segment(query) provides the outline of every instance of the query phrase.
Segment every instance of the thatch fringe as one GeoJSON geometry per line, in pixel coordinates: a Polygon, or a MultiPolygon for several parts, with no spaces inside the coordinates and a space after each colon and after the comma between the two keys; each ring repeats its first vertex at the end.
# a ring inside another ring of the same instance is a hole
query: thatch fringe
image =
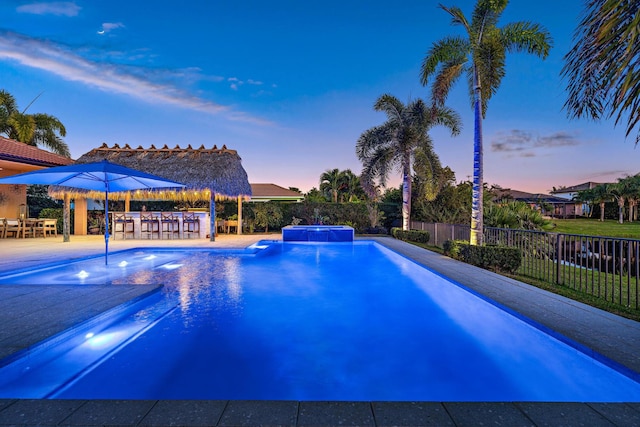
{"type": "MultiPolygon", "coordinates": [[[[251,187],[237,151],[228,149],[225,144],[220,150],[215,146],[209,149],[202,147],[195,149],[190,146],[182,148],[178,145],[171,149],[166,144],[159,149],[153,145],[149,148],[132,148],[127,144],[121,147],[117,144],[110,148],[106,143],[81,156],[76,163],[88,163],[106,160],[121,165],[185,184],[186,188],[182,191],[172,191],[146,190],[129,192],[129,197],[133,200],[181,200],[186,201],[209,200],[212,190],[216,199],[234,199],[251,195],[251,187]]],[[[50,188],[49,193],[54,197],[61,197],[63,193],[71,193],[71,197],[104,198],[104,193],[84,191],[79,189],[55,186],[50,188]]],[[[123,200],[127,193],[112,193],[110,198],[123,200]]]]}

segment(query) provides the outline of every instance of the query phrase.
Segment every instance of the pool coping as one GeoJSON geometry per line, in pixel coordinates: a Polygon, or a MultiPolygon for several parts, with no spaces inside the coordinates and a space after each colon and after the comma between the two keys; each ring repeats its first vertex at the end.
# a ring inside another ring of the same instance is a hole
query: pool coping
{"type": "MultiPolygon", "coordinates": [[[[287,425],[298,426],[321,425],[490,425],[617,425],[621,426],[640,425],[640,403],[589,403],[579,402],[551,403],[529,402],[306,402],[284,401],[130,401],[104,400],[28,400],[0,399],[0,425],[207,425],[287,425]]],[[[638,372],[640,364],[640,327],[638,323],[612,315],[538,289],[450,259],[441,255],[386,237],[367,237],[499,303],[607,356],[638,372]],[[597,336],[590,339],[579,329],[584,322],[602,323],[603,335],[598,327],[597,336]],[[576,322],[570,322],[566,310],[581,313],[576,322]],[[533,296],[539,301],[522,299],[522,295],[533,296]],[[612,334],[610,328],[612,324],[621,329],[612,334]],[[639,355],[630,359],[629,354],[639,355]],[[623,342],[626,348],[619,348],[623,342]]],[[[264,240],[264,236],[258,236],[255,241],[264,240]]],[[[10,256],[21,256],[18,250],[10,256]]]]}

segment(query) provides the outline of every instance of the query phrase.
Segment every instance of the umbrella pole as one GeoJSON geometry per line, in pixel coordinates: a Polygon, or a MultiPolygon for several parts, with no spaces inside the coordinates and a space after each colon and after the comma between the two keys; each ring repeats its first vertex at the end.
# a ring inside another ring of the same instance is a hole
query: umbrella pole
{"type": "Polygon", "coordinates": [[[108,265],[108,252],[109,232],[109,227],[108,206],[108,189],[109,188],[105,189],[105,265],[108,265]]]}

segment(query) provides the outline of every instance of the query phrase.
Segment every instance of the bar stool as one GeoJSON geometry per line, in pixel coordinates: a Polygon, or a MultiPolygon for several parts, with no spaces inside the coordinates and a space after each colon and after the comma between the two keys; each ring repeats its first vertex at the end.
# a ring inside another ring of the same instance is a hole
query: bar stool
{"type": "Polygon", "coordinates": [[[162,212],[160,217],[161,229],[161,238],[164,238],[165,233],[169,239],[173,239],[177,235],[178,239],[180,237],[179,224],[179,220],[177,216],[173,215],[173,213],[166,213],[162,212]]]}
{"type": "Polygon", "coordinates": [[[131,239],[135,237],[135,225],[133,217],[127,215],[123,213],[122,214],[114,213],[113,216],[113,234],[115,239],[119,232],[122,235],[123,239],[127,239],[127,235],[130,235],[131,239]]]}
{"type": "Polygon", "coordinates": [[[140,237],[145,236],[152,240],[154,233],[160,240],[160,220],[158,216],[150,212],[146,213],[141,211],[140,216],[140,237]]]}
{"type": "Polygon", "coordinates": [[[195,233],[196,238],[199,238],[200,230],[200,224],[199,217],[193,212],[182,212],[183,234],[183,238],[187,238],[188,235],[190,239],[195,233]]]}

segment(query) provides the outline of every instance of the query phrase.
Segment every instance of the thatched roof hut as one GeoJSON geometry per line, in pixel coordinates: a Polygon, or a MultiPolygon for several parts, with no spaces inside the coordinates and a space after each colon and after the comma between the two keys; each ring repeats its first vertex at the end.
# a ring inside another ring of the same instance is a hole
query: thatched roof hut
{"type": "MultiPolygon", "coordinates": [[[[128,144],[122,147],[117,144],[110,147],[105,143],[100,147],[90,151],[79,158],[76,163],[87,163],[105,160],[121,165],[185,184],[187,188],[178,192],[171,192],[155,190],[130,192],[129,196],[133,199],[146,200],[157,199],[186,200],[210,200],[211,191],[215,194],[216,199],[243,198],[252,194],[246,171],[242,168],[241,159],[235,150],[230,150],[225,146],[218,148],[214,144],[213,148],[194,148],[190,145],[183,149],[178,145],[174,148],[170,148],[166,145],[159,149],[153,145],[149,148],[131,148],[128,144]]],[[[89,198],[99,198],[105,195],[66,187],[52,187],[50,193],[54,196],[59,196],[63,193],[89,198]]],[[[113,193],[113,198],[121,198],[125,196],[121,193],[113,193]]]]}

